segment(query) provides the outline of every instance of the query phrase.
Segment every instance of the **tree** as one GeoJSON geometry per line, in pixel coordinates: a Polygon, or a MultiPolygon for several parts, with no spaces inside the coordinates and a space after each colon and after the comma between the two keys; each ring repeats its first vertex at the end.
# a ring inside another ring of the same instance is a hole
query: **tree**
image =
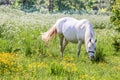
{"type": "Polygon", "coordinates": [[[48,8],[49,12],[53,12],[53,0],[49,0],[49,4],[48,8]]]}
{"type": "Polygon", "coordinates": [[[7,5],[12,3],[11,2],[10,0],[0,0],[0,5],[7,4],[7,5]]]}

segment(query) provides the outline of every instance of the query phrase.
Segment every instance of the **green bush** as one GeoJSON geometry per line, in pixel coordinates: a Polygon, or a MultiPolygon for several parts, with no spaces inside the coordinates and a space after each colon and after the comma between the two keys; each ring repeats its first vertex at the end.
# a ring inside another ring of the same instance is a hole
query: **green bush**
{"type": "Polygon", "coordinates": [[[120,37],[113,37],[113,42],[114,40],[113,44],[115,51],[118,51],[116,52],[120,51],[120,37]]]}
{"type": "MultiPolygon", "coordinates": [[[[118,31],[120,34],[120,0],[116,0],[113,6],[112,7],[112,13],[110,17],[110,21],[115,25],[116,31],[118,31]]],[[[114,36],[113,39],[113,44],[112,44],[114,47],[115,51],[117,51],[117,53],[120,49],[120,37],[118,36],[114,36]]]]}
{"type": "Polygon", "coordinates": [[[99,45],[101,44],[99,44],[96,49],[95,56],[95,57],[94,61],[97,62],[105,62],[105,54],[104,54],[102,46],[99,45]]]}
{"type": "MultiPolygon", "coordinates": [[[[118,25],[120,25],[120,1],[118,0],[116,0],[116,1],[112,7],[112,13],[110,17],[110,20],[113,24],[117,26],[118,25]]],[[[119,27],[120,29],[120,26],[119,27]]]]}

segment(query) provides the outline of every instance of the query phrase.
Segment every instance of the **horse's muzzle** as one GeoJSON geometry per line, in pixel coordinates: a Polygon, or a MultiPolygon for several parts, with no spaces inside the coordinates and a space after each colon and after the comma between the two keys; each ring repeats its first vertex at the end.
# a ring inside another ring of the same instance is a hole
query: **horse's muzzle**
{"type": "Polygon", "coordinates": [[[94,59],[94,52],[92,51],[88,51],[89,58],[92,60],[94,59]]]}

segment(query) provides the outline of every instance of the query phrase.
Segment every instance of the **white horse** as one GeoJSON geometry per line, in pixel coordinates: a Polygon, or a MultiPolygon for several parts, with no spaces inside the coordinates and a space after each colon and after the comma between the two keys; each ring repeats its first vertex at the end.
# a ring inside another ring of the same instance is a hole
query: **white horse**
{"type": "Polygon", "coordinates": [[[82,42],[85,42],[86,50],[88,54],[90,59],[93,59],[94,58],[94,54],[96,47],[96,41],[94,37],[94,31],[91,23],[87,19],[77,20],[73,18],[67,17],[63,17],[65,18],[58,19],[57,21],[52,28],[51,28],[46,32],[42,34],[42,40],[46,42],[47,44],[49,40],[58,33],[60,41],[60,50],[63,58],[63,52],[65,48],[68,43],[68,42],[77,43],[78,45],[78,51],[77,53],[79,57],[80,53],[80,50],[82,42]]]}

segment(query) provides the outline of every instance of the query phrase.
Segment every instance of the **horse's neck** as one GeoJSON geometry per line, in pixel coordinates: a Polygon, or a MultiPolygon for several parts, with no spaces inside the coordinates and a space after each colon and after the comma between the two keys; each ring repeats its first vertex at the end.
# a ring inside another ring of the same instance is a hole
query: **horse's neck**
{"type": "Polygon", "coordinates": [[[85,35],[85,41],[86,51],[87,49],[88,44],[90,41],[90,39],[94,39],[94,32],[92,26],[89,24],[90,25],[86,26],[86,28],[85,32],[86,30],[85,35]]]}
{"type": "Polygon", "coordinates": [[[86,31],[88,31],[87,34],[88,35],[91,37],[94,37],[94,31],[91,23],[88,23],[86,26],[86,31]]]}

